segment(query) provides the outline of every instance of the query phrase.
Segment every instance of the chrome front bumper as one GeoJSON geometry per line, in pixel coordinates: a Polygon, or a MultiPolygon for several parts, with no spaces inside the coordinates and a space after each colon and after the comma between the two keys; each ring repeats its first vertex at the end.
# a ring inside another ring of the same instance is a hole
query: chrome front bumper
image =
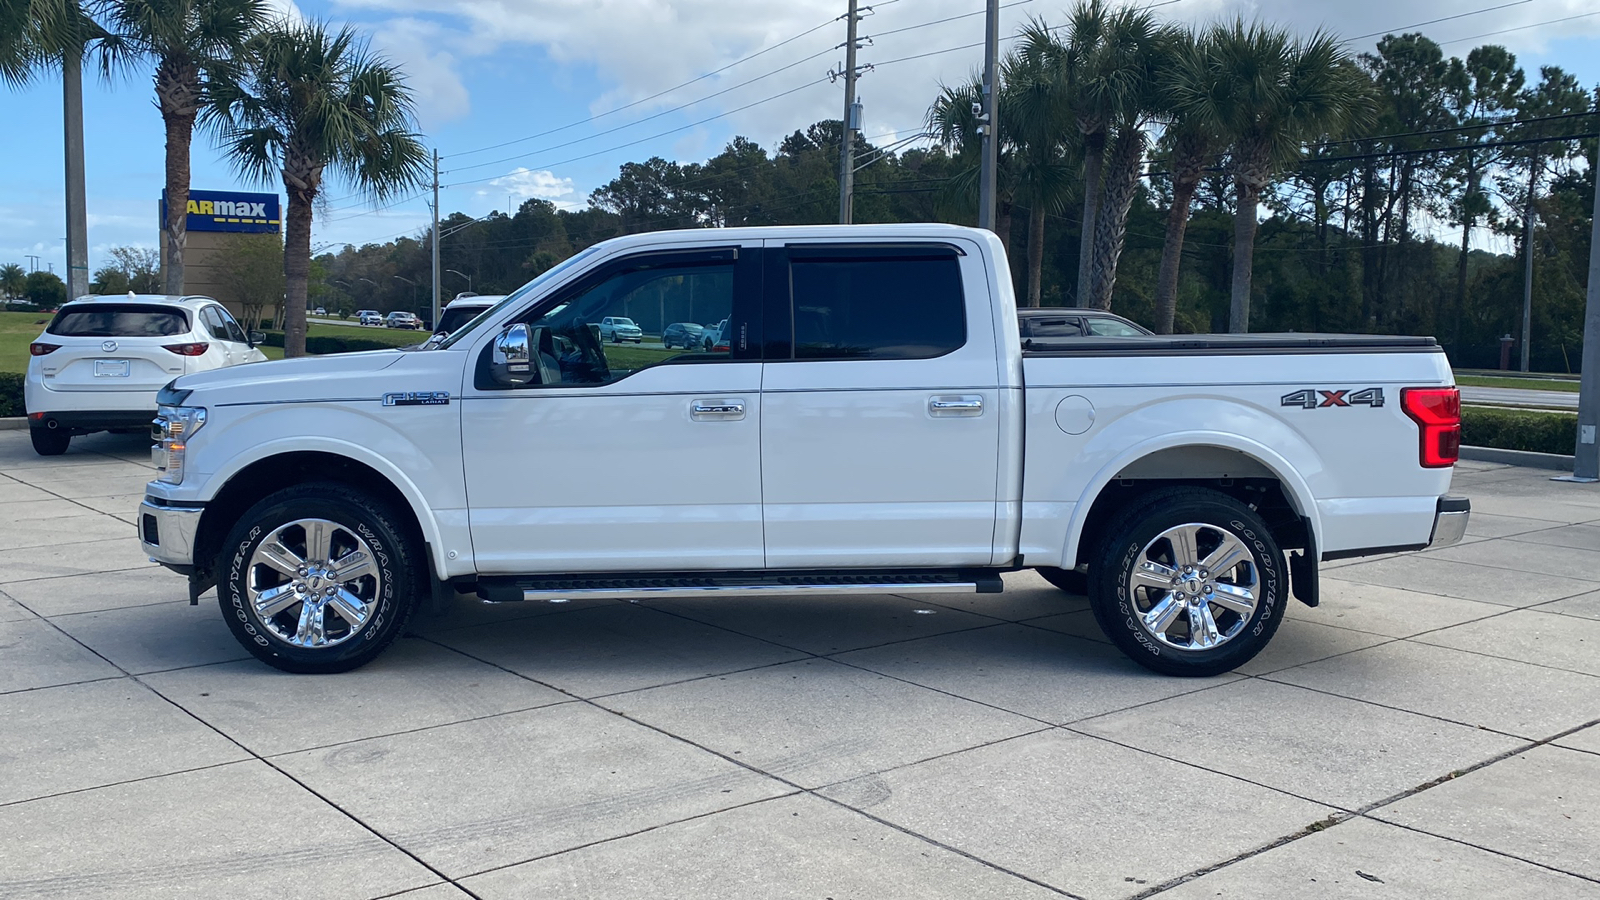
{"type": "Polygon", "coordinates": [[[1428,547],[1433,548],[1448,546],[1459,543],[1463,539],[1470,516],[1470,501],[1463,497],[1446,496],[1439,498],[1433,530],[1428,547]]]}
{"type": "Polygon", "coordinates": [[[172,567],[191,567],[194,563],[194,546],[202,509],[190,507],[174,507],[154,504],[148,498],[139,505],[137,518],[141,547],[152,561],[172,567]]]}

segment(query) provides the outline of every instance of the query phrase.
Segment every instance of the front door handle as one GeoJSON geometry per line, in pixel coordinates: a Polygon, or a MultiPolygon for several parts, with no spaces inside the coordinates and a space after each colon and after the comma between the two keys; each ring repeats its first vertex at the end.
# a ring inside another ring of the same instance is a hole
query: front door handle
{"type": "Polygon", "coordinates": [[[984,404],[982,395],[936,395],[929,398],[929,415],[940,417],[978,417],[983,414],[984,404]]]}
{"type": "Polygon", "coordinates": [[[695,421],[737,421],[745,418],[745,402],[741,399],[698,399],[691,402],[690,409],[691,419],[695,421]]]}

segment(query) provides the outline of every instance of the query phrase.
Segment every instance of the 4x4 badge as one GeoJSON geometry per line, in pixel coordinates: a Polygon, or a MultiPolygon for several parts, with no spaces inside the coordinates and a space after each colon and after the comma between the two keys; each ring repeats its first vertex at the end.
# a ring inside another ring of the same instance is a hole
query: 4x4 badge
{"type": "Polygon", "coordinates": [[[1283,395],[1281,399],[1281,406],[1309,409],[1358,406],[1363,405],[1376,408],[1384,406],[1384,395],[1381,386],[1357,390],[1353,389],[1307,389],[1296,391],[1283,395]]]}
{"type": "Polygon", "coordinates": [[[396,392],[384,394],[382,400],[384,406],[425,406],[450,405],[450,393],[443,391],[433,391],[431,392],[396,392]]]}

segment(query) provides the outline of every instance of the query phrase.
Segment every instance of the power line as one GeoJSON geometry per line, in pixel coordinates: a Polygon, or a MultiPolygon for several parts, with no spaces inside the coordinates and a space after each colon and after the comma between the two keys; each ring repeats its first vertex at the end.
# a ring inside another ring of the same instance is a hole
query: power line
{"type": "Polygon", "coordinates": [[[1328,146],[1443,134],[1507,126],[1535,124],[1544,122],[1577,118],[1592,117],[1600,114],[1595,111],[1578,112],[1523,119],[1508,119],[1436,129],[1324,141],[1317,142],[1319,146],[1328,146]]]}
{"type": "Polygon", "coordinates": [[[805,58],[706,96],[603,131],[554,145],[485,162],[457,167],[451,171],[460,172],[502,164],[537,154],[571,146],[621,131],[689,108],[798,66],[832,52],[835,48],[828,48],[805,58]]]}
{"type": "MultiPolygon", "coordinates": [[[[815,80],[736,108],[681,126],[629,142],[556,162],[541,165],[537,168],[547,169],[594,157],[680,132],[778,99],[829,80],[825,76],[815,80]]],[[[503,173],[495,176],[453,183],[446,187],[454,187],[491,181],[514,173],[503,173]]]]}
{"type": "Polygon", "coordinates": [[[1554,24],[1592,17],[1600,14],[1600,10],[1590,12],[1527,25],[1503,29],[1469,37],[1456,39],[1440,43],[1441,47],[1452,44],[1475,40],[1554,24]]]}
{"type": "Polygon", "coordinates": [[[1412,24],[1356,36],[1344,39],[1341,43],[1348,43],[1368,38],[1391,34],[1398,31],[1402,32],[1415,28],[1478,15],[1515,6],[1524,5],[1533,0],[1515,0],[1507,3],[1412,24]]]}
{"type": "Polygon", "coordinates": [[[492,145],[450,154],[447,158],[463,156],[495,149],[553,134],[612,115],[643,104],[716,75],[808,36],[838,21],[835,17],[768,47],[719,68],[643,98],[584,119],[578,120],[541,132],[492,145]]]}

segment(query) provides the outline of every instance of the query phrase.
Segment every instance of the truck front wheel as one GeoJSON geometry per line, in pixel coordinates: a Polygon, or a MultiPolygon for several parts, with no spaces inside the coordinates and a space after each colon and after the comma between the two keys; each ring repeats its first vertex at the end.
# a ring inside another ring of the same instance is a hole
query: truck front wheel
{"type": "Polygon", "coordinates": [[[426,570],[420,547],[397,512],[368,495],[331,482],[293,486],[268,496],[243,515],[223,548],[218,598],[226,621],[237,639],[257,658],[281,670],[297,673],[335,673],[354,669],[374,659],[401,633],[423,590],[426,570]]]}
{"type": "Polygon", "coordinates": [[[1218,491],[1184,487],[1154,491],[1112,521],[1090,571],[1091,605],[1103,632],[1130,658],[1153,671],[1169,675],[1207,677],[1230,671],[1259,654],[1274,634],[1281,619],[1287,583],[1283,554],[1263,520],[1250,507],[1218,491]]]}

